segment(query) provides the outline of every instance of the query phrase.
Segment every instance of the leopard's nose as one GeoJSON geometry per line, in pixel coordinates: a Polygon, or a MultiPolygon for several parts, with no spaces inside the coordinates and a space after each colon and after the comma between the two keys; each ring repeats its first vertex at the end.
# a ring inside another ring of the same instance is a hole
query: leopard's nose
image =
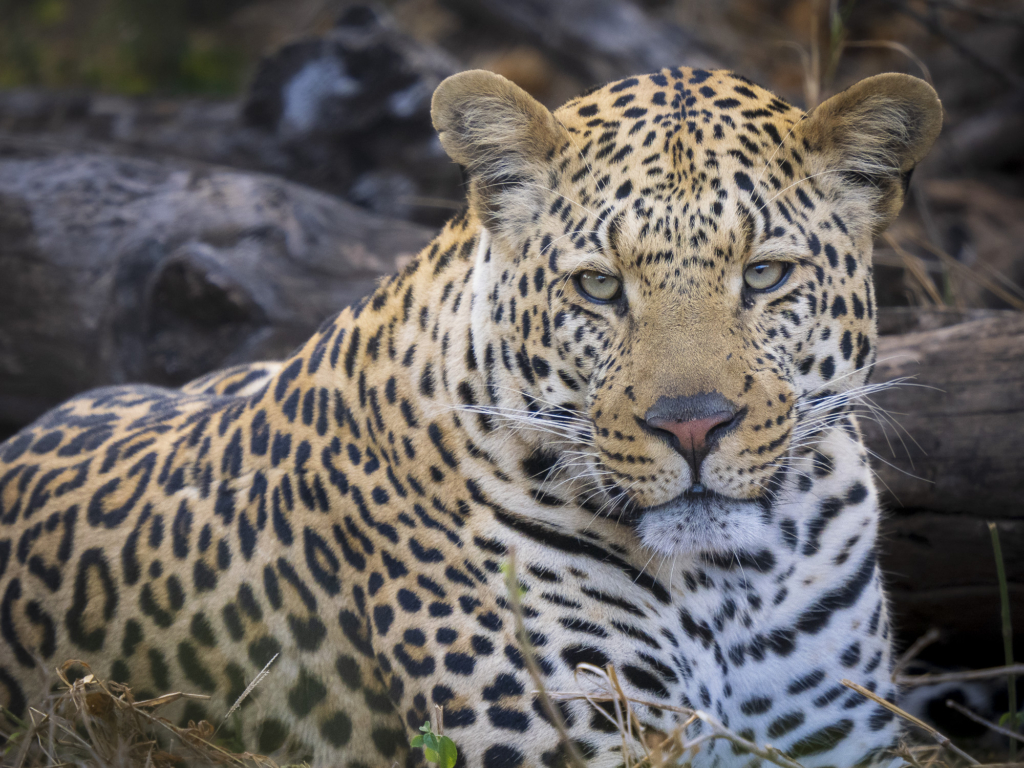
{"type": "Polygon", "coordinates": [[[707,446],[708,433],[713,429],[731,420],[735,414],[728,411],[718,411],[707,417],[685,421],[677,421],[661,418],[648,419],[647,422],[651,427],[669,432],[677,438],[680,447],[686,451],[703,451],[707,446]]]}
{"type": "Polygon", "coordinates": [[[704,393],[694,396],[669,398],[661,397],[645,415],[644,423],[649,430],[664,437],[688,463],[693,473],[693,483],[699,482],[699,468],[718,440],[738,425],[745,414],[745,410],[739,409],[719,393],[704,393]]]}

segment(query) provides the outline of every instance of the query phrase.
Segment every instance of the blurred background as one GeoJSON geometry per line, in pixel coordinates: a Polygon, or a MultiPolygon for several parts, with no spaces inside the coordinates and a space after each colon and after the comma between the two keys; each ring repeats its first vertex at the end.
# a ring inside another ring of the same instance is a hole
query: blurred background
{"type": "Polygon", "coordinates": [[[987,521],[995,521],[1002,545],[1020,659],[1024,654],[1024,230],[1024,4],[1019,0],[394,0],[369,5],[341,0],[0,0],[0,437],[6,437],[58,402],[86,388],[131,380],[177,385],[219,366],[286,355],[330,314],[369,292],[379,277],[405,263],[463,203],[462,179],[436,141],[429,119],[430,93],[444,77],[466,68],[488,68],[513,80],[552,108],[593,84],[675,65],[731,68],[807,109],[865,76],[895,70],[928,79],[946,107],[944,135],[918,170],[902,217],[876,245],[875,270],[883,343],[876,381],[911,375],[919,386],[891,389],[865,408],[866,428],[890,509],[883,540],[901,643],[905,646],[934,626],[942,635],[921,657],[950,666],[988,666],[1004,662],[996,571],[987,521]]]}

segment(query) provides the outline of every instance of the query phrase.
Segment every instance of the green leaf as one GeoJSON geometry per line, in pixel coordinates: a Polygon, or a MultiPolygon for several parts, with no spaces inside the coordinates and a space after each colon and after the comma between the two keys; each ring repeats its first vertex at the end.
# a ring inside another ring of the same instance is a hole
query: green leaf
{"type": "Polygon", "coordinates": [[[426,721],[419,729],[422,733],[412,738],[409,743],[414,748],[419,747],[423,749],[425,758],[428,762],[436,764],[440,768],[454,768],[457,757],[457,750],[453,741],[448,737],[433,733],[430,723],[426,721]]]}
{"type": "Polygon", "coordinates": [[[998,722],[999,725],[1005,727],[1012,729],[1010,730],[1016,729],[1019,725],[1024,724],[1024,712],[1018,713],[1015,719],[1011,712],[1006,712],[1001,715],[998,722]],[[1015,724],[1011,724],[1015,721],[1015,724]]]}
{"type": "Polygon", "coordinates": [[[453,741],[448,736],[441,736],[440,741],[439,758],[436,762],[440,768],[454,768],[457,758],[457,749],[453,741]]]}

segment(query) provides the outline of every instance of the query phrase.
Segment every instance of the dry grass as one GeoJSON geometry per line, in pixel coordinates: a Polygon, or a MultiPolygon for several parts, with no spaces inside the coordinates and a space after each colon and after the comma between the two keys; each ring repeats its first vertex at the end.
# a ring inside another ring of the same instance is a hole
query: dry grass
{"type": "MultiPolygon", "coordinates": [[[[237,766],[241,768],[277,768],[276,762],[262,755],[234,752],[218,741],[215,727],[205,721],[180,728],[158,714],[161,708],[180,699],[206,700],[206,696],[184,693],[173,693],[136,703],[128,686],[96,678],[83,663],[72,661],[56,672],[59,689],[40,707],[30,709],[26,720],[18,720],[7,712],[0,713],[0,738],[7,738],[0,761],[3,768],[60,768],[82,766],[129,768],[170,768],[186,763],[192,766],[237,766]],[[86,670],[86,676],[71,680],[68,671],[77,667],[86,670]]],[[[548,691],[540,685],[537,692],[552,702],[582,700],[613,722],[622,736],[627,768],[677,768],[687,764],[706,742],[721,739],[762,758],[770,765],[799,768],[801,764],[770,745],[754,743],[725,727],[716,718],[706,712],[650,702],[626,694],[612,665],[602,669],[585,663],[577,668],[577,691],[548,691]],[[643,727],[635,708],[652,706],[681,715],[679,727],[667,734],[643,727]],[[702,735],[687,739],[685,731],[698,720],[705,724],[702,735]]],[[[959,749],[934,728],[855,684],[842,682],[897,714],[913,726],[914,736],[892,754],[914,768],[961,768],[967,764],[987,768],[1024,768],[1024,763],[983,763],[959,749]]],[[[1006,675],[1006,668],[991,670],[989,676],[1006,675]]],[[[914,682],[915,676],[904,675],[900,678],[914,682]]],[[[577,764],[585,764],[576,752],[577,764]]]]}
{"type": "Polygon", "coordinates": [[[160,710],[170,703],[184,699],[207,700],[208,696],[178,692],[136,703],[129,686],[98,679],[83,662],[69,661],[56,671],[55,692],[38,707],[30,708],[24,721],[5,710],[0,710],[0,739],[5,739],[0,764],[6,768],[63,768],[67,766],[94,766],[98,768],[171,768],[182,764],[210,766],[237,766],[241,768],[278,768],[275,762],[261,755],[234,752],[218,741],[216,728],[205,720],[179,727],[160,715],[160,710]],[[70,673],[77,671],[86,673],[76,677],[70,673]]]}

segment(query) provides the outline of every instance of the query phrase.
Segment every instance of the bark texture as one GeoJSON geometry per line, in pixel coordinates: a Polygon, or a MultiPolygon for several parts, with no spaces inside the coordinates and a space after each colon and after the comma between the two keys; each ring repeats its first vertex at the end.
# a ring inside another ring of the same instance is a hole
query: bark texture
{"type": "MultiPolygon", "coordinates": [[[[966,638],[999,633],[1000,613],[995,564],[987,521],[997,523],[1013,605],[1024,606],[1024,314],[1010,311],[984,311],[973,313],[919,313],[925,329],[881,338],[874,382],[912,377],[909,382],[877,394],[872,403],[892,416],[863,422],[869,448],[877,455],[875,464],[886,505],[892,510],[883,528],[883,563],[888,573],[900,631],[911,638],[934,625],[966,638]],[[943,321],[959,319],[966,321],[938,328],[943,321]]],[[[1024,611],[1016,610],[1013,617],[1018,634],[1024,632],[1024,611]]],[[[897,324],[888,313],[885,324],[911,326],[907,311],[897,324]]]]}
{"type": "Polygon", "coordinates": [[[0,147],[0,321],[0,421],[17,428],[78,391],[131,380],[177,385],[213,368],[250,360],[282,357],[311,334],[325,318],[370,292],[381,275],[392,272],[430,240],[433,231],[410,223],[383,218],[329,196],[277,178],[234,171],[97,154],[62,154],[9,143],[0,147]]]}

